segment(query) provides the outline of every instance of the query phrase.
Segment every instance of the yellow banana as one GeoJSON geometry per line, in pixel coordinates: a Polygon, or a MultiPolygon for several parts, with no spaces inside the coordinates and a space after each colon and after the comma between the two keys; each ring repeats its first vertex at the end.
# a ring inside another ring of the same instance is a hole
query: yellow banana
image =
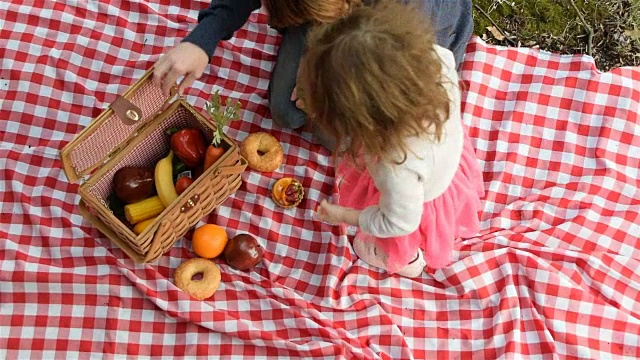
{"type": "Polygon", "coordinates": [[[158,196],[165,207],[167,207],[176,200],[178,196],[173,181],[172,165],[173,153],[171,150],[168,156],[161,159],[155,166],[155,184],[158,196]]]}

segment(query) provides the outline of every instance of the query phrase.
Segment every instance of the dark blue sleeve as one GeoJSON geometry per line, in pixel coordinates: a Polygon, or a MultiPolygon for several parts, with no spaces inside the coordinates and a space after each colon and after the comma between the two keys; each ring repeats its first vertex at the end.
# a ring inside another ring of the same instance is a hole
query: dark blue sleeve
{"type": "Polygon", "coordinates": [[[249,18],[250,14],[261,6],[261,0],[212,0],[209,7],[200,11],[198,17],[198,24],[191,33],[186,36],[182,41],[190,42],[200,47],[207,53],[211,58],[219,42],[219,41],[228,39],[232,37],[234,32],[243,26],[249,18]]]}

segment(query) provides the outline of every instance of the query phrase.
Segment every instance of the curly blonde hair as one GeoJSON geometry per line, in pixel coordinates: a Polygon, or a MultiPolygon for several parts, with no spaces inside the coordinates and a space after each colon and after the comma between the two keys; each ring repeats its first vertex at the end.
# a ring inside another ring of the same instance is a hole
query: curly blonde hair
{"type": "Polygon", "coordinates": [[[435,39],[427,18],[416,8],[390,1],[382,1],[373,7],[360,7],[353,10],[351,14],[332,23],[318,26],[309,34],[306,53],[301,62],[298,87],[304,95],[305,110],[311,115],[314,125],[337,137],[337,142],[340,153],[350,155],[354,160],[364,153],[377,159],[403,163],[409,151],[405,142],[406,137],[431,133],[439,142],[444,124],[449,115],[449,99],[441,76],[442,65],[434,47],[435,39]]]}
{"type": "Polygon", "coordinates": [[[280,29],[288,27],[298,26],[305,23],[318,24],[329,23],[348,14],[354,8],[362,4],[361,0],[263,0],[263,5],[269,15],[269,23],[272,27],[280,29]]]}

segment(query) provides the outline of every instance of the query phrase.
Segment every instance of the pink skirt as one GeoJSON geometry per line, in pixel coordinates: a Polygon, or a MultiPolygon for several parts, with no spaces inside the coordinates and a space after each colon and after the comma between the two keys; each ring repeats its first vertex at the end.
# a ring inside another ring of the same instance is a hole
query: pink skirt
{"type": "MultiPolygon", "coordinates": [[[[480,200],[484,195],[484,187],[481,170],[473,148],[466,134],[459,167],[451,183],[444,193],[434,199],[424,202],[421,225],[414,233],[404,236],[384,238],[379,238],[357,231],[355,237],[364,242],[374,241],[376,248],[386,252],[380,256],[386,259],[388,273],[395,273],[415,259],[418,249],[422,249],[428,267],[435,269],[445,267],[451,262],[454,249],[454,241],[458,238],[469,238],[477,235],[479,231],[479,213],[482,209],[480,200]]],[[[359,170],[349,161],[341,161],[336,171],[337,201],[339,205],[360,210],[379,203],[380,194],[367,170],[359,170]]]]}

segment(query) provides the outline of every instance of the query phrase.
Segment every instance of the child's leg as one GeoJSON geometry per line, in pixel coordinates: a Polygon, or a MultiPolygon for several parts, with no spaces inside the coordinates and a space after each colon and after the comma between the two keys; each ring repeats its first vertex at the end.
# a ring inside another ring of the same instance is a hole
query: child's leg
{"type": "Polygon", "coordinates": [[[380,268],[386,270],[386,266],[388,255],[384,252],[378,250],[376,246],[375,239],[359,232],[355,237],[353,243],[353,247],[354,251],[359,258],[368,264],[372,266],[380,268]]]}
{"type": "MultiPolygon", "coordinates": [[[[389,259],[388,253],[379,246],[378,241],[384,241],[360,232],[354,237],[353,246],[354,251],[358,257],[369,265],[380,268],[388,272],[390,267],[388,263],[389,259]]],[[[418,247],[415,251],[415,255],[409,263],[399,267],[401,268],[394,273],[402,276],[411,278],[418,277],[423,271],[426,264],[421,250],[418,247]]]]}
{"type": "MultiPolygon", "coordinates": [[[[301,57],[305,50],[305,43],[308,30],[308,25],[304,24],[300,26],[283,30],[282,39],[275,65],[274,66],[271,79],[268,90],[271,115],[276,124],[284,128],[297,129],[305,125],[307,118],[305,113],[297,107],[291,97],[293,90],[296,85],[297,74],[301,57]]],[[[335,146],[335,139],[327,134],[321,132],[316,129],[311,129],[314,135],[316,141],[330,150],[333,150],[335,146]]]]}
{"type": "Polygon", "coordinates": [[[419,276],[423,272],[425,267],[427,264],[424,258],[423,253],[419,248],[415,259],[413,260],[407,265],[398,271],[397,274],[403,276],[407,277],[412,278],[419,276]]]}

